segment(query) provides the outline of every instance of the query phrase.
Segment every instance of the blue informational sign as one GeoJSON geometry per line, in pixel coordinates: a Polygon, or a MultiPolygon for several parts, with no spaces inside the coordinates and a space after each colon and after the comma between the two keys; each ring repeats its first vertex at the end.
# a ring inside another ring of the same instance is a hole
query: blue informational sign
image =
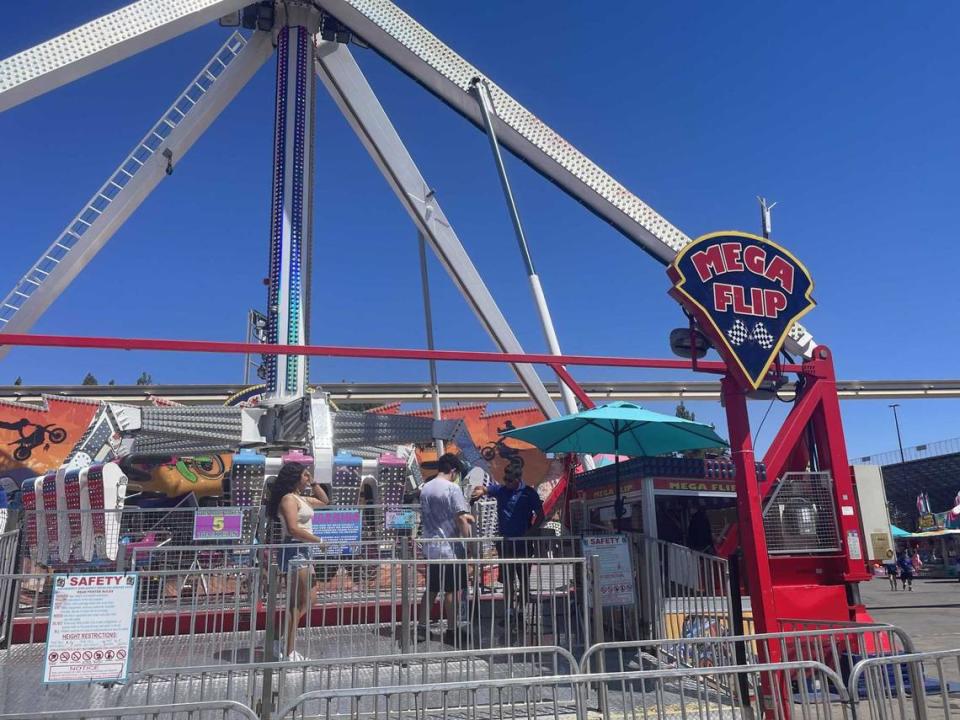
{"type": "Polygon", "coordinates": [[[674,286],[670,293],[694,315],[717,349],[744,384],[755,389],[760,385],[780,350],[792,325],[815,305],[812,298],[813,282],[806,268],[788,251],[767,239],[745,233],[725,231],[702,236],[683,248],[667,269],[674,286]]]}
{"type": "Polygon", "coordinates": [[[315,550],[311,548],[313,554],[348,554],[353,552],[355,544],[360,541],[362,527],[361,510],[356,510],[323,509],[314,511],[312,526],[312,533],[324,541],[324,546],[315,550]]]}
{"type": "Polygon", "coordinates": [[[415,510],[409,509],[387,509],[385,512],[385,526],[387,530],[415,530],[417,522],[417,514],[415,510]]]}

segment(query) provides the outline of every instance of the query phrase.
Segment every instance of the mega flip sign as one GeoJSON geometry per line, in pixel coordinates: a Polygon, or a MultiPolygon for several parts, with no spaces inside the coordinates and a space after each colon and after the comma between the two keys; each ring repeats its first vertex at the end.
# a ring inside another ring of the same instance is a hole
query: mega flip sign
{"type": "Polygon", "coordinates": [[[692,313],[730,367],[735,370],[744,384],[754,389],[759,386],[775,359],[793,323],[816,305],[811,297],[813,282],[806,268],[789,252],[767,239],[746,233],[726,231],[701,236],[683,248],[667,269],[674,286],[669,293],[692,313]]]}

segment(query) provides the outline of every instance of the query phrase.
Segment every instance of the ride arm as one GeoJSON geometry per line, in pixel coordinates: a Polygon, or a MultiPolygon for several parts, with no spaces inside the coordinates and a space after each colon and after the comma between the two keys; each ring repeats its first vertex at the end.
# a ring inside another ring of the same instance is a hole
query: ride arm
{"type": "MultiPolygon", "coordinates": [[[[271,33],[257,32],[248,39],[235,32],[212,58],[38,260],[0,303],[0,332],[26,333],[148,196],[173,169],[173,163],[179,161],[273,52],[271,33]]],[[[8,345],[0,347],[0,359],[11,349],[8,345]]]]}
{"type": "MultiPolygon", "coordinates": [[[[691,239],[525,108],[489,78],[389,0],[315,0],[317,5],[347,27],[366,44],[479,128],[484,129],[481,109],[469,89],[476,79],[486,82],[495,112],[492,121],[499,141],[518,157],[614,227],[661,263],[668,264],[691,239]]],[[[809,356],[815,344],[811,335],[798,324],[789,331],[788,351],[809,356]]]]}
{"type": "MultiPolygon", "coordinates": [[[[429,185],[423,177],[359,68],[348,47],[337,43],[321,41],[318,46],[316,72],[417,227],[492,339],[503,352],[523,353],[521,345],[462,244],[429,185]]],[[[516,362],[512,368],[532,399],[547,418],[558,417],[558,410],[533,366],[516,362]]]]}
{"type": "Polygon", "coordinates": [[[140,0],[0,61],[0,112],[215,20],[247,5],[250,0],[140,0]]]}

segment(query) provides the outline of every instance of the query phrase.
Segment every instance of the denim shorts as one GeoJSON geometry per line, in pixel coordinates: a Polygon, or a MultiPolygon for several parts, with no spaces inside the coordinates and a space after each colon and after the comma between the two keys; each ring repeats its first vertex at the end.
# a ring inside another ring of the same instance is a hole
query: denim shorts
{"type": "Polygon", "coordinates": [[[299,544],[289,545],[282,548],[280,556],[280,569],[285,572],[289,569],[289,566],[292,561],[299,563],[306,563],[309,559],[306,547],[301,543],[299,544]]]}

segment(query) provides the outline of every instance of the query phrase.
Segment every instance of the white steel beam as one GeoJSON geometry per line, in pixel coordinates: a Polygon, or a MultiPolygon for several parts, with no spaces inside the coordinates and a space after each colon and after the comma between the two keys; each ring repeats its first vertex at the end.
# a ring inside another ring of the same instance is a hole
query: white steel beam
{"type": "MultiPolygon", "coordinates": [[[[72,386],[0,386],[0,402],[43,403],[50,397],[79,399],[135,405],[153,404],[157,398],[190,405],[222,403],[250,386],[238,385],[72,386]]],[[[655,401],[719,401],[721,383],[713,381],[622,382],[585,381],[580,385],[588,395],[599,403],[614,400],[655,401]]],[[[950,380],[837,380],[837,391],[841,400],[876,401],[895,400],[960,400],[960,380],[950,380]]],[[[430,383],[324,383],[322,388],[335,402],[379,405],[397,402],[432,403],[434,390],[430,383]]],[[[523,403],[529,397],[525,388],[517,382],[450,382],[437,385],[446,403],[523,403]]],[[[781,400],[792,400],[796,385],[789,383],[780,390],[781,400]]],[[[558,383],[546,383],[552,399],[560,400],[558,383]]],[[[751,400],[769,402],[770,396],[751,400]]]]}
{"type": "MultiPolygon", "coordinates": [[[[269,32],[257,32],[248,40],[238,33],[234,33],[109,178],[34,265],[0,303],[0,331],[14,333],[27,332],[32,326],[146,198],[203,133],[273,52],[272,38],[269,32]]],[[[0,358],[8,352],[10,346],[0,347],[0,358]]]]}
{"type": "Polygon", "coordinates": [[[251,0],[140,0],[0,61],[0,112],[219,18],[248,4],[251,0]]]}
{"type": "MultiPolygon", "coordinates": [[[[419,232],[423,234],[484,327],[502,352],[523,352],[520,344],[446,217],[349,50],[345,45],[321,41],[318,47],[317,71],[320,78],[412,219],[419,232]]],[[[530,396],[548,418],[558,417],[559,413],[534,368],[527,364],[517,364],[512,367],[530,396]]]]}
{"type": "MultiPolygon", "coordinates": [[[[470,91],[471,82],[477,77],[487,84],[495,110],[494,124],[497,137],[513,153],[614,227],[660,262],[667,264],[691,239],[525,108],[495,83],[390,0],[314,0],[318,5],[350,29],[368,45],[481,129],[483,125],[480,109],[470,91]]],[[[809,355],[816,344],[808,332],[798,324],[789,331],[788,350],[809,355]]]]}

